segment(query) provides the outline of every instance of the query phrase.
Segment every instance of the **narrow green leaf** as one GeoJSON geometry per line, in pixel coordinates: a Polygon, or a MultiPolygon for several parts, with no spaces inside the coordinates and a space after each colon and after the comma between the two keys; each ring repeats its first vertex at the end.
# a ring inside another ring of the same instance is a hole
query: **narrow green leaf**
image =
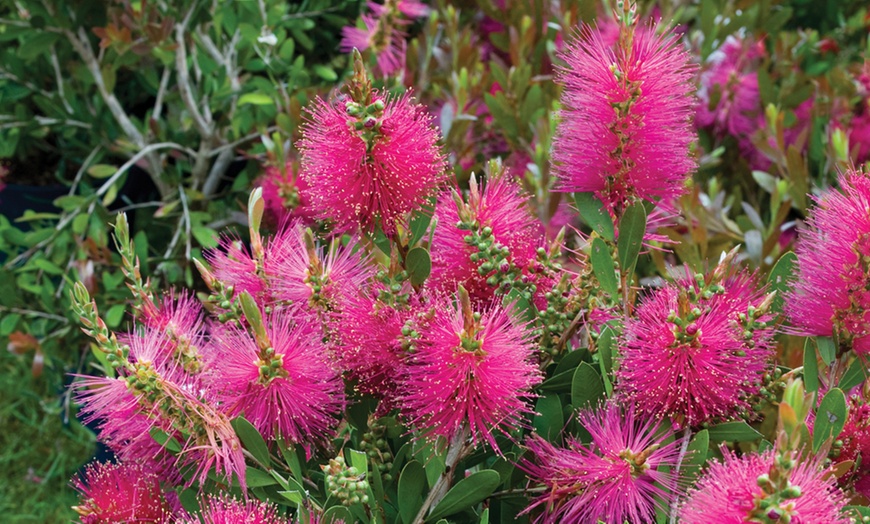
{"type": "Polygon", "coordinates": [[[355,467],[359,473],[368,473],[368,464],[367,455],[363,452],[351,449],[347,450],[350,452],[351,458],[350,462],[352,467],[355,467]]]}
{"type": "Polygon", "coordinates": [[[449,491],[426,519],[427,523],[454,514],[472,507],[481,502],[491,495],[500,483],[500,476],[495,470],[483,470],[472,474],[459,482],[449,491]]]}
{"type": "Polygon", "coordinates": [[[624,212],[619,224],[619,235],[617,241],[617,247],[620,269],[628,274],[633,272],[641,247],[646,228],[646,211],[644,207],[641,203],[635,203],[627,208],[624,212]]]}
{"type": "Polygon", "coordinates": [[[734,422],[727,422],[715,425],[709,428],[709,440],[713,442],[744,442],[753,441],[762,438],[762,434],[750,426],[745,422],[739,421],[734,422]]]}
{"type": "Polygon", "coordinates": [[[422,465],[418,461],[414,460],[407,463],[401,472],[398,483],[398,496],[397,500],[398,504],[400,517],[405,524],[411,524],[418,511],[422,506],[422,493],[425,488],[426,478],[422,465]]]}
{"type": "Polygon", "coordinates": [[[489,524],[489,508],[485,508],[481,514],[479,524],[489,524]]]}
{"type": "Polygon", "coordinates": [[[686,481],[691,482],[697,477],[706,462],[709,449],[710,438],[708,430],[705,429],[700,431],[692,438],[687,449],[687,454],[684,460],[682,476],[686,481]]]}
{"type": "Polygon", "coordinates": [[[254,92],[250,93],[247,93],[241,96],[238,101],[238,105],[240,106],[248,104],[257,105],[273,105],[274,102],[270,96],[261,93],[254,92]]]}
{"type": "Polygon", "coordinates": [[[590,256],[593,272],[604,290],[612,297],[618,297],[618,282],[615,267],[609,247],[601,238],[594,238],[592,243],[590,256]]]}
{"type": "Polygon", "coordinates": [[[505,296],[502,302],[505,307],[509,309],[512,308],[512,313],[527,322],[531,322],[535,320],[537,311],[533,303],[524,297],[520,291],[513,287],[505,296]]]}
{"type": "Polygon", "coordinates": [[[406,268],[408,272],[410,282],[416,286],[421,285],[431,273],[431,260],[429,252],[425,249],[421,247],[415,247],[408,252],[406,260],[406,268]]]}
{"type": "Polygon", "coordinates": [[[611,242],[613,242],[615,238],[614,224],[610,215],[604,207],[601,201],[591,192],[582,192],[580,193],[574,193],[575,204],[580,215],[584,222],[588,225],[602,237],[611,242]]]}
{"type": "MultiPolygon", "coordinates": [[[[415,246],[424,236],[431,223],[434,212],[435,203],[434,198],[413,213],[409,222],[410,238],[409,246],[415,246]]],[[[433,226],[437,227],[437,223],[433,226]]]]}
{"type": "Polygon", "coordinates": [[[536,403],[535,410],[538,414],[533,418],[533,427],[536,432],[548,441],[552,441],[556,439],[563,428],[565,423],[563,413],[562,404],[557,393],[539,397],[536,403]]]}
{"type": "Polygon", "coordinates": [[[88,168],[86,172],[93,178],[102,179],[110,177],[117,172],[117,167],[112,165],[101,164],[97,164],[88,168]]]}
{"type": "Polygon", "coordinates": [[[841,379],[838,387],[844,391],[848,391],[862,382],[867,378],[867,372],[861,358],[857,358],[850,366],[841,379]]]}
{"type": "Polygon", "coordinates": [[[810,338],[807,338],[804,347],[803,372],[805,387],[808,392],[814,392],[819,390],[819,380],[818,359],[816,349],[810,338]]]}
{"type": "Polygon", "coordinates": [[[600,375],[590,363],[583,362],[576,369],[573,376],[571,397],[574,408],[585,408],[605,397],[605,386],[600,375]]]}
{"type": "Polygon", "coordinates": [[[179,453],[182,449],[180,444],[176,439],[157,427],[153,427],[148,431],[153,440],[172,453],[179,453]]]}
{"type": "Polygon", "coordinates": [[[785,295],[791,286],[791,278],[794,273],[794,269],[797,262],[797,258],[794,252],[788,252],[781,256],[769,274],[768,281],[770,291],[776,291],[777,295],[774,298],[771,308],[773,312],[781,312],[783,306],[785,295]]]}
{"type": "Polygon", "coordinates": [[[218,235],[216,231],[205,226],[195,226],[190,231],[201,247],[209,249],[218,246],[218,235]]]}
{"type": "Polygon", "coordinates": [[[17,313],[9,313],[4,316],[0,322],[0,336],[7,336],[13,332],[17,324],[21,317],[21,315],[17,313]]]}
{"type": "Polygon", "coordinates": [[[272,475],[256,468],[248,466],[245,475],[245,481],[248,487],[252,488],[275,485],[280,483],[272,475]]]}
{"type": "Polygon", "coordinates": [[[301,504],[303,500],[303,495],[298,491],[279,491],[277,492],[288,500],[297,505],[301,504]]]}
{"type": "Polygon", "coordinates": [[[823,398],[816,413],[816,417],[813,429],[813,449],[816,453],[827,439],[836,439],[844,427],[848,413],[845,395],[842,390],[833,387],[823,398]]]}
{"type": "Polygon", "coordinates": [[[252,454],[254,458],[266,467],[270,467],[270,458],[268,448],[265,441],[256,428],[248,421],[243,417],[237,417],[231,421],[231,425],[236,432],[245,449],[252,454]]]}
{"type": "Polygon", "coordinates": [[[614,336],[613,331],[610,327],[605,327],[600,332],[597,342],[597,347],[601,361],[607,374],[612,373],[614,336]]]}
{"type": "Polygon", "coordinates": [[[821,357],[826,366],[830,366],[836,357],[837,349],[832,337],[815,337],[815,342],[821,357]]]}
{"type": "Polygon", "coordinates": [[[112,328],[116,328],[120,325],[124,315],[125,309],[125,304],[115,304],[109,308],[106,314],[105,320],[108,327],[112,328]]]}

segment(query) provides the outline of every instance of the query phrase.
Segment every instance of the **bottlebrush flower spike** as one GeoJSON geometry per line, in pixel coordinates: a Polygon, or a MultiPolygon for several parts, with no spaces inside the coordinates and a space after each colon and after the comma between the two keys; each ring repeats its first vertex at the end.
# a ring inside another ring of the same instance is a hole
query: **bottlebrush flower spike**
{"type": "Polygon", "coordinates": [[[475,301],[488,301],[493,297],[496,287],[487,283],[487,278],[512,267],[530,276],[537,260],[536,250],[544,245],[544,228],[528,208],[527,199],[515,178],[499,168],[492,167],[482,192],[473,176],[468,199],[464,201],[455,193],[444,193],[438,200],[434,217],[437,222],[431,248],[432,272],[426,284],[434,290],[443,293],[453,293],[461,284],[475,301]],[[491,247],[499,245],[506,249],[506,254],[500,253],[492,259],[487,259],[479,248],[480,242],[491,247]]]}
{"type": "Polygon", "coordinates": [[[681,49],[677,37],[672,33],[658,36],[654,25],[639,26],[633,13],[628,16],[617,15],[621,20],[619,41],[613,46],[600,28],[583,27],[578,38],[559,55],[568,65],[559,71],[557,78],[563,87],[561,120],[552,146],[558,180],[557,190],[569,192],[593,192],[612,210],[625,208],[635,197],[651,201],[678,196],[683,192],[685,181],[695,168],[695,162],[689,153],[689,145],[695,139],[690,120],[695,108],[693,98],[695,69],[688,53],[681,49]]]}
{"type": "Polygon", "coordinates": [[[300,219],[307,222],[312,220],[315,212],[308,203],[307,186],[297,172],[295,172],[293,162],[287,161],[283,167],[272,165],[266,166],[263,173],[258,182],[263,191],[262,196],[272,225],[279,225],[291,219],[300,219]]]}
{"type": "Polygon", "coordinates": [[[362,51],[369,49],[377,56],[378,69],[381,75],[387,76],[404,67],[406,52],[406,34],[402,29],[412,21],[405,18],[419,18],[428,14],[430,8],[415,0],[386,0],[382,5],[371,1],[366,4],[373,14],[363,14],[361,18],[364,28],[349,26],[342,28],[341,52],[349,52],[355,49],[362,51]]]}
{"type": "Polygon", "coordinates": [[[641,302],[634,318],[627,320],[620,350],[621,356],[617,388],[620,398],[633,402],[639,411],[654,416],[669,417],[679,426],[692,426],[717,419],[730,419],[748,408],[747,398],[758,392],[763,372],[768,369],[772,355],[773,319],[767,312],[773,295],[764,296],[757,290],[754,276],[729,270],[731,259],[730,255],[706,278],[699,274],[667,285],[654,291],[641,302]]]}
{"type": "Polygon", "coordinates": [[[226,326],[215,335],[214,345],[215,359],[211,366],[208,380],[212,393],[222,406],[224,411],[233,417],[243,414],[268,441],[282,437],[292,442],[307,446],[322,442],[330,436],[338,421],[334,415],[341,412],[344,406],[343,384],[328,360],[319,329],[291,310],[274,310],[262,320],[264,332],[254,338],[247,332],[235,327],[226,326]]]}
{"type": "Polygon", "coordinates": [[[849,344],[858,353],[865,355],[870,353],[870,293],[866,290],[870,279],[870,217],[867,211],[870,206],[870,178],[863,171],[851,170],[839,177],[841,191],[831,190],[816,200],[816,206],[810,210],[806,226],[800,233],[797,245],[798,269],[792,290],[786,295],[785,310],[797,334],[811,336],[838,336],[841,342],[849,344]]]}
{"type": "Polygon", "coordinates": [[[122,522],[160,523],[169,522],[171,517],[170,507],[160,487],[160,480],[158,476],[145,470],[142,466],[132,463],[93,463],[86,468],[84,474],[73,478],[72,485],[80,493],[81,503],[73,508],[80,516],[81,524],[113,524],[122,522]]]}
{"type": "Polygon", "coordinates": [[[463,431],[469,431],[474,445],[485,441],[498,450],[493,431],[499,430],[505,433],[522,424],[521,417],[530,411],[526,400],[534,395],[529,391],[541,381],[541,375],[533,359],[534,349],[529,328],[513,320],[507,311],[496,304],[480,312],[473,311],[467,292],[461,287],[458,293],[458,304],[449,302],[434,307],[434,317],[424,326],[419,327],[420,337],[416,343],[417,350],[410,359],[403,381],[404,396],[401,400],[403,410],[412,424],[421,429],[426,437],[444,437],[450,442],[463,431]]]}
{"type": "Polygon", "coordinates": [[[198,519],[181,519],[178,524],[290,524],[289,520],[278,516],[277,510],[274,506],[262,501],[250,500],[243,502],[229,497],[209,495],[200,505],[201,511],[198,519]]]}
{"type": "Polygon", "coordinates": [[[388,98],[372,90],[359,56],[355,53],[355,74],[350,86],[351,98],[340,103],[318,99],[309,111],[309,117],[302,127],[302,138],[298,144],[301,155],[301,176],[309,188],[311,205],[320,211],[320,218],[333,221],[339,230],[361,229],[371,233],[379,225],[389,236],[395,232],[397,223],[404,222],[407,213],[420,207],[445,178],[446,161],[438,145],[439,133],[431,124],[432,118],[423,106],[413,103],[409,93],[397,98],[388,98]]]}
{"type": "Polygon", "coordinates": [[[581,524],[654,522],[656,507],[667,507],[677,488],[675,477],[668,470],[660,471],[661,467],[672,468],[679,463],[679,441],[666,442],[673,433],[660,427],[660,423],[652,418],[638,418],[630,408],[624,411],[613,401],[596,409],[580,411],[578,419],[593,440],[588,446],[569,436],[565,447],[556,447],[535,434],[526,443],[534,458],[520,464],[533,481],[543,484],[547,490],[522,513],[542,512],[534,522],[546,524],[569,522],[581,524]]]}
{"type": "Polygon", "coordinates": [[[846,501],[844,495],[836,488],[834,476],[814,461],[795,462],[794,457],[777,455],[772,450],[765,453],[745,455],[739,458],[729,452],[725,453],[724,461],[712,461],[708,469],[689,493],[688,499],[680,511],[680,522],[686,524],[708,524],[715,515],[715,522],[722,524],[742,524],[747,522],[808,524],[812,523],[847,524],[854,521],[841,514],[846,501]],[[789,487],[779,492],[770,485],[773,477],[770,473],[777,462],[790,466],[788,478],[789,487]]]}

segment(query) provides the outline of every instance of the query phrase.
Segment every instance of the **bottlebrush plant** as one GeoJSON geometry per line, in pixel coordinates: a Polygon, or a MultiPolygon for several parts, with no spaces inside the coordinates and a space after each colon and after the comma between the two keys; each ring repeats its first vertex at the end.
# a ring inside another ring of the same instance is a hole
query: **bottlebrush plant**
{"type": "MultiPolygon", "coordinates": [[[[634,3],[618,1],[612,24],[583,29],[556,55],[563,110],[553,136],[554,179],[535,185],[509,162],[493,159],[466,180],[450,176],[451,157],[439,147],[440,131],[413,92],[395,93],[374,87],[359,51],[345,90],[311,104],[297,144],[299,169],[281,153],[278,167],[249,195],[246,235],[228,232],[196,262],[204,285],[197,290],[161,290],[143,276],[126,217],[119,213],[114,225],[117,251],[132,295],[132,329],[111,332],[88,289],[78,282],[71,293],[72,307],[101,357],[103,376],[78,377],[72,388],[83,411],[119,464],[96,464],[74,480],[82,522],[285,523],[671,523],[682,522],[831,523],[868,521],[867,468],[862,466],[868,387],[865,344],[869,173],[854,167],[840,179],[843,187],[818,198],[794,252],[753,266],[747,249],[712,250],[698,263],[677,264],[671,253],[681,222],[697,226],[683,203],[696,195],[690,178],[697,161],[692,130],[694,65],[675,33],[660,23],[641,20],[634,3]],[[562,209],[565,225],[553,232],[562,197],[573,191],[574,208],[562,209]],[[787,346],[807,335],[799,367],[787,346]],[[554,210],[541,220],[541,202],[554,210]]],[[[372,40],[381,29],[400,39],[408,19],[425,13],[418,2],[388,2],[370,9],[387,22],[364,18],[370,55],[396,46],[372,40]]],[[[392,54],[377,72],[387,76],[400,58],[392,54]]]]}

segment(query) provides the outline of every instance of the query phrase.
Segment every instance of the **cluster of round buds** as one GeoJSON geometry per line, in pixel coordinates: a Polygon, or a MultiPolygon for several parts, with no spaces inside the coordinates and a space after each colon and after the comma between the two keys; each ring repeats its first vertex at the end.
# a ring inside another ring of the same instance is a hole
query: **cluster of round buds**
{"type": "Polygon", "coordinates": [[[789,480],[790,473],[797,465],[795,460],[787,453],[778,453],[768,473],[763,473],[757,477],[756,482],[766,496],[755,499],[755,507],[750,516],[760,522],[767,524],[789,524],[796,514],[794,500],[803,495],[800,487],[792,484],[789,480]]]}
{"type": "Polygon", "coordinates": [[[561,342],[563,334],[567,332],[572,320],[576,313],[572,307],[572,302],[570,298],[570,281],[567,274],[563,274],[559,282],[551,291],[546,292],[544,296],[547,302],[547,309],[540,309],[537,313],[539,324],[534,334],[540,337],[540,348],[554,357],[565,347],[561,342]]]}
{"type": "Polygon", "coordinates": [[[461,221],[456,224],[459,229],[470,230],[469,234],[465,236],[464,240],[467,245],[476,247],[477,253],[470,253],[470,260],[475,263],[481,262],[477,269],[479,275],[486,278],[487,285],[497,288],[498,291],[506,293],[512,289],[517,289],[525,299],[530,300],[536,289],[535,284],[531,283],[528,276],[522,274],[522,270],[509,261],[510,249],[496,240],[491,227],[487,226],[480,228],[476,221],[471,223],[461,221]]]}
{"type": "Polygon", "coordinates": [[[376,280],[384,284],[384,288],[377,291],[378,295],[378,300],[387,304],[397,306],[407,306],[409,302],[411,289],[404,283],[410,278],[406,270],[389,271],[379,270],[375,276],[376,280]]]}
{"type": "Polygon", "coordinates": [[[781,398],[786,386],[786,382],[782,380],[783,372],[779,367],[775,367],[771,370],[765,371],[762,377],[760,389],[753,405],[755,411],[760,412],[764,409],[765,403],[774,404],[777,400],[781,398]]]}
{"type": "Polygon", "coordinates": [[[362,436],[361,446],[368,456],[373,468],[379,472],[386,483],[392,480],[391,470],[393,465],[393,456],[390,450],[389,444],[386,439],[386,426],[378,420],[369,419],[368,429],[362,436]]]}
{"type": "Polygon", "coordinates": [[[360,473],[355,466],[347,467],[344,458],[340,455],[330,460],[328,465],[322,465],[321,468],[324,472],[327,491],[333,496],[337,497],[346,506],[357,504],[367,504],[369,484],[365,478],[365,473],[360,473]]]}
{"type": "Polygon", "coordinates": [[[370,153],[374,145],[375,139],[380,136],[380,132],[385,106],[384,100],[378,99],[366,105],[352,100],[345,102],[345,109],[348,116],[349,116],[348,123],[351,129],[358,132],[367,145],[367,151],[370,153]]]}
{"type": "Polygon", "coordinates": [[[739,324],[743,330],[743,335],[744,343],[750,348],[754,347],[755,330],[766,329],[769,323],[760,319],[767,314],[774,298],[774,294],[772,293],[767,295],[762,303],[757,307],[750,305],[747,309],[747,313],[738,313],[739,324]]]}

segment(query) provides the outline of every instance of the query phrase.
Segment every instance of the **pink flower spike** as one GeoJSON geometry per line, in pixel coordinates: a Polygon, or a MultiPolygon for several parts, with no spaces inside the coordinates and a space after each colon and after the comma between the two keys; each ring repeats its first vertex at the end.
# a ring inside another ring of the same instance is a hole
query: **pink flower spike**
{"type": "Polygon", "coordinates": [[[414,426],[421,428],[425,437],[444,437],[450,442],[465,429],[469,430],[474,446],[484,441],[498,451],[493,431],[498,430],[505,434],[523,424],[522,416],[531,412],[527,402],[533,395],[530,390],[541,381],[541,374],[533,360],[534,350],[529,326],[518,323],[498,304],[474,314],[447,300],[434,307],[434,316],[428,325],[419,327],[420,337],[417,342],[417,351],[411,356],[403,381],[403,411],[414,426]]]}
{"type": "Polygon", "coordinates": [[[292,311],[284,309],[266,315],[266,329],[271,346],[261,351],[257,343],[246,331],[233,327],[227,327],[215,337],[215,360],[210,368],[208,380],[212,393],[231,417],[243,414],[261,433],[268,441],[282,437],[294,443],[308,447],[323,442],[330,437],[338,421],[335,415],[342,412],[344,405],[343,385],[337,373],[332,369],[321,340],[320,332],[302,317],[296,322],[292,311]]]}
{"type": "Polygon", "coordinates": [[[870,278],[870,269],[866,261],[870,253],[870,215],[867,211],[870,206],[870,176],[860,171],[850,171],[839,177],[841,191],[830,190],[816,200],[816,206],[810,210],[806,226],[800,233],[797,244],[798,270],[793,289],[786,295],[785,310],[796,334],[808,336],[827,336],[838,335],[842,341],[849,342],[854,350],[863,355],[870,354],[870,295],[867,289],[870,278]]]}
{"type": "Polygon", "coordinates": [[[626,322],[620,350],[621,356],[617,386],[619,397],[635,404],[638,410],[651,416],[670,417],[679,427],[692,426],[720,419],[730,419],[749,408],[747,398],[758,392],[763,373],[769,368],[773,352],[773,336],[772,317],[760,310],[764,297],[757,289],[754,276],[744,273],[737,273],[723,278],[721,284],[701,290],[696,280],[689,277],[655,290],[641,301],[634,317],[626,322]],[[747,329],[752,336],[746,338],[747,329]]]}
{"type": "Polygon", "coordinates": [[[350,101],[345,105],[318,99],[314,104],[302,129],[303,136],[298,145],[302,158],[301,176],[309,188],[312,207],[321,210],[321,218],[332,221],[338,230],[349,231],[359,228],[370,233],[379,225],[389,236],[395,232],[397,223],[403,223],[410,211],[417,209],[434,193],[445,178],[446,160],[438,145],[439,133],[432,125],[432,118],[424,107],[413,102],[409,94],[396,98],[388,98],[375,94],[373,103],[365,107],[350,101]],[[363,118],[362,113],[373,115],[363,118]]]}
{"type": "Polygon", "coordinates": [[[82,524],[114,524],[120,522],[162,523],[170,521],[171,514],[170,507],[160,487],[159,477],[145,470],[142,466],[132,463],[92,463],[85,470],[84,475],[74,478],[72,482],[75,489],[80,493],[81,503],[73,508],[80,516],[82,524]]]}
{"type": "Polygon", "coordinates": [[[266,166],[263,174],[257,183],[263,190],[263,197],[267,216],[270,220],[270,225],[279,225],[291,219],[300,219],[306,222],[312,222],[315,211],[308,205],[307,186],[295,170],[293,162],[287,161],[283,169],[273,165],[266,166]]]}
{"type": "MultiPolygon", "coordinates": [[[[762,454],[749,454],[738,458],[731,453],[726,453],[723,461],[712,461],[706,472],[688,494],[688,498],[680,512],[680,522],[684,524],[709,524],[711,515],[715,515],[717,524],[743,524],[747,522],[762,522],[749,517],[757,517],[758,506],[768,495],[759,485],[759,477],[768,474],[776,456],[772,450],[762,454]]],[[[843,515],[842,511],[846,498],[835,485],[836,479],[827,469],[821,469],[816,461],[799,461],[788,477],[790,484],[797,487],[800,495],[766,510],[789,511],[792,524],[850,524],[852,520],[843,515]]]]}
{"type": "MultiPolygon", "coordinates": [[[[584,26],[579,36],[561,55],[568,65],[559,71],[558,80],[564,85],[562,119],[553,142],[553,155],[559,190],[569,192],[594,192],[611,209],[625,207],[634,197],[651,201],[678,196],[684,191],[684,183],[695,168],[695,162],[689,152],[689,145],[695,139],[690,119],[694,110],[693,87],[694,68],[689,55],[680,46],[674,33],[658,36],[654,25],[634,27],[629,49],[622,49],[609,43],[601,29],[584,26]]],[[[630,34],[632,28],[622,27],[623,34],[630,34]]]]}
{"type": "Polygon", "coordinates": [[[653,418],[639,419],[630,408],[624,412],[614,401],[593,410],[580,411],[577,418],[593,438],[588,446],[570,436],[566,447],[557,447],[536,435],[527,440],[527,444],[534,458],[519,464],[533,480],[544,485],[548,489],[522,513],[544,511],[535,519],[535,523],[552,524],[566,522],[585,524],[633,522],[637,523],[654,521],[656,508],[667,507],[677,488],[676,480],[667,468],[673,468],[679,461],[679,441],[666,442],[673,434],[659,427],[659,422],[653,418]]]}
{"type": "Polygon", "coordinates": [[[245,502],[239,501],[226,496],[209,495],[201,504],[201,512],[198,519],[179,520],[179,524],[289,524],[289,520],[278,516],[276,507],[265,502],[254,500],[249,500],[245,502]]]}
{"type": "MultiPolygon", "coordinates": [[[[544,244],[544,228],[532,213],[527,202],[528,196],[523,193],[519,184],[511,174],[506,171],[489,178],[480,193],[475,184],[469,197],[466,201],[471,214],[468,218],[478,223],[481,229],[490,228],[493,241],[502,244],[509,249],[508,261],[514,266],[529,273],[537,259],[536,249],[544,244]]],[[[481,276],[479,269],[484,260],[473,261],[471,257],[479,252],[477,246],[469,245],[465,239],[473,232],[457,227],[460,217],[453,194],[444,191],[437,202],[434,218],[437,222],[431,248],[432,272],[426,284],[439,293],[454,293],[458,285],[462,285],[476,301],[488,302],[494,295],[495,288],[487,284],[487,278],[500,269],[495,268],[481,276]]]]}

